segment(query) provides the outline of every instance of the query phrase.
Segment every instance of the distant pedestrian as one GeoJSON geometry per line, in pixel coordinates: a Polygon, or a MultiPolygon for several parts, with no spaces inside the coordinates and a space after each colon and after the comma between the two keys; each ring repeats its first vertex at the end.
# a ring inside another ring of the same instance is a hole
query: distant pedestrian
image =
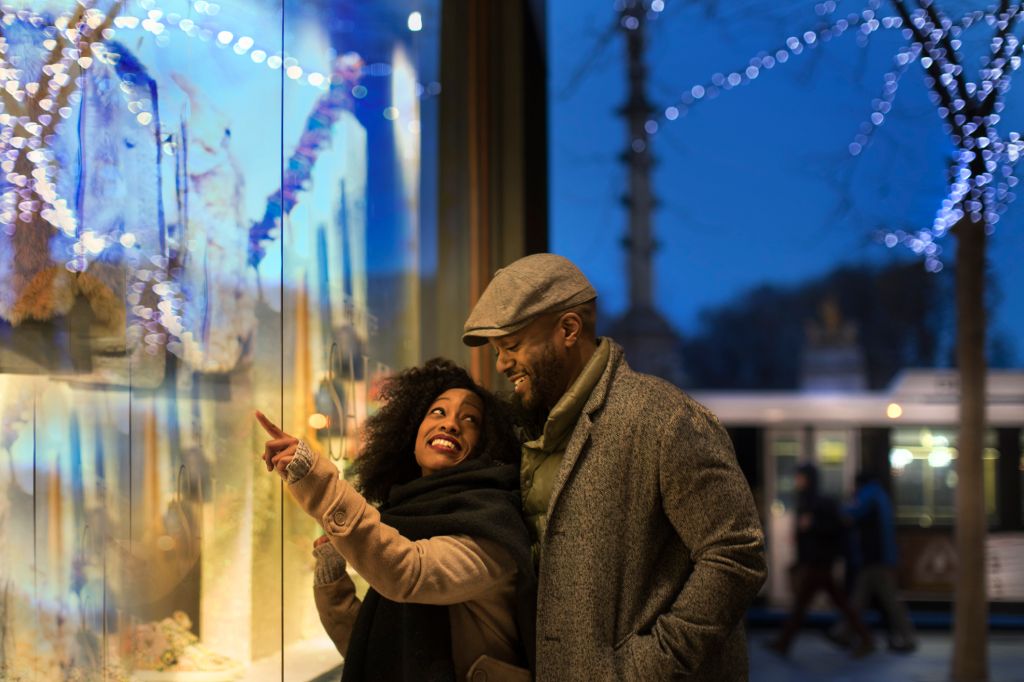
{"type": "MultiPolygon", "coordinates": [[[[857,478],[853,502],[843,510],[852,523],[856,570],[850,602],[854,609],[862,613],[874,597],[886,619],[889,649],[899,652],[908,652],[916,649],[916,634],[906,608],[897,593],[896,572],[898,558],[893,510],[890,498],[876,478],[869,473],[860,473],[857,478]]],[[[832,639],[847,643],[850,637],[850,625],[844,620],[832,630],[832,639]]]]}
{"type": "Polygon", "coordinates": [[[794,483],[798,495],[797,510],[797,559],[795,574],[796,587],[794,605],[779,637],[768,644],[769,648],[784,656],[788,654],[790,648],[799,631],[811,602],[819,591],[826,591],[834,604],[845,617],[860,640],[852,653],[858,657],[866,655],[874,649],[871,633],[849,603],[844,592],[833,579],[832,568],[842,551],[844,530],[838,502],[818,492],[818,470],[811,463],[798,466],[794,483]]]}

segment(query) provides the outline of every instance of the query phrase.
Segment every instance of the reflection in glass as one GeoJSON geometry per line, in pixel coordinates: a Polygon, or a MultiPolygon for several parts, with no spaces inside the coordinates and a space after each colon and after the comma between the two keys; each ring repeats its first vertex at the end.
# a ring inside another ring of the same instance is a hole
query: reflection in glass
{"type": "Polygon", "coordinates": [[[256,408],[339,459],[356,455],[360,424],[374,408],[374,383],[392,368],[419,361],[419,282],[434,273],[432,203],[421,168],[432,161],[422,142],[435,134],[437,82],[438,3],[348,3],[329,7],[276,0],[102,0],[89,8],[71,0],[4,4],[0,49],[0,533],[0,679],[157,678],[170,673],[201,673],[220,679],[313,677],[340,662],[317,620],[311,597],[313,523],[291,509],[274,477],[254,475],[263,443],[250,417],[256,408]],[[407,17],[421,11],[419,30],[411,32],[407,17]]]}

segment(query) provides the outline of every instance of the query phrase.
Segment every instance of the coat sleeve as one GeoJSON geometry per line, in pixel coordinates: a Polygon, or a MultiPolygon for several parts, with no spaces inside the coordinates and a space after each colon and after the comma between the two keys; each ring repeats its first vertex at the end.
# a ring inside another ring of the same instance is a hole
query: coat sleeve
{"type": "Polygon", "coordinates": [[[499,543],[460,535],[444,535],[413,541],[403,536],[394,528],[382,522],[379,512],[348,483],[339,476],[336,467],[320,455],[315,455],[311,469],[305,476],[288,486],[290,493],[302,508],[321,524],[331,543],[356,571],[383,597],[396,602],[449,605],[471,600],[499,586],[516,567],[511,555],[499,543]]]}
{"type": "Polygon", "coordinates": [[[699,409],[674,419],[659,450],[659,485],[664,513],[690,552],[694,563],[691,575],[667,612],[660,615],[649,634],[633,636],[619,651],[628,658],[628,665],[640,679],[665,679],[675,674],[692,674],[699,668],[707,653],[718,649],[737,626],[766,578],[763,531],[748,484],[738,466],[729,437],[714,415],[699,409]]]}

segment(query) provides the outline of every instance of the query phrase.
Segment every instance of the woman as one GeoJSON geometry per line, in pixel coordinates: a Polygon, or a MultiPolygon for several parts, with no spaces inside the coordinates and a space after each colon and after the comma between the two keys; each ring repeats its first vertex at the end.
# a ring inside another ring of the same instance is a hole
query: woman
{"type": "Polygon", "coordinates": [[[383,408],[365,423],[365,444],[355,464],[359,491],[340,478],[333,464],[256,412],[258,420],[270,435],[263,457],[268,467],[283,475],[296,502],[323,526],[325,536],[316,542],[315,598],[322,623],[345,658],[342,680],[470,680],[475,672],[489,680],[528,680],[533,658],[536,580],[533,572],[528,534],[520,514],[518,444],[503,406],[452,362],[436,359],[391,378],[382,389],[383,408]],[[360,604],[345,568],[346,559],[372,588],[360,604]]]}

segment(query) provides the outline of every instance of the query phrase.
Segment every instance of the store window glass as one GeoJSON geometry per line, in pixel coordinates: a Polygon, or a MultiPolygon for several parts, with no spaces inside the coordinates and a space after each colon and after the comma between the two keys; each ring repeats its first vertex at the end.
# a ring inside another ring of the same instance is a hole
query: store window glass
{"type": "Polygon", "coordinates": [[[0,557],[0,679],[312,679],[340,662],[313,608],[311,543],[319,529],[283,496],[280,480],[261,469],[262,436],[251,416],[256,408],[333,457],[342,469],[355,452],[360,424],[374,409],[374,384],[391,369],[420,361],[420,291],[436,279],[436,157],[440,0],[360,2],[249,0],[16,1],[2,6],[0,60],[0,557]]]}
{"type": "MultiPolygon", "coordinates": [[[[956,429],[922,428],[899,428],[893,430],[889,458],[892,474],[897,520],[902,523],[915,524],[925,527],[951,524],[954,518],[957,450],[956,444],[957,434],[956,429]]],[[[983,479],[986,513],[991,523],[997,521],[997,474],[999,454],[995,430],[989,430],[986,434],[983,456],[983,479]]]]}

